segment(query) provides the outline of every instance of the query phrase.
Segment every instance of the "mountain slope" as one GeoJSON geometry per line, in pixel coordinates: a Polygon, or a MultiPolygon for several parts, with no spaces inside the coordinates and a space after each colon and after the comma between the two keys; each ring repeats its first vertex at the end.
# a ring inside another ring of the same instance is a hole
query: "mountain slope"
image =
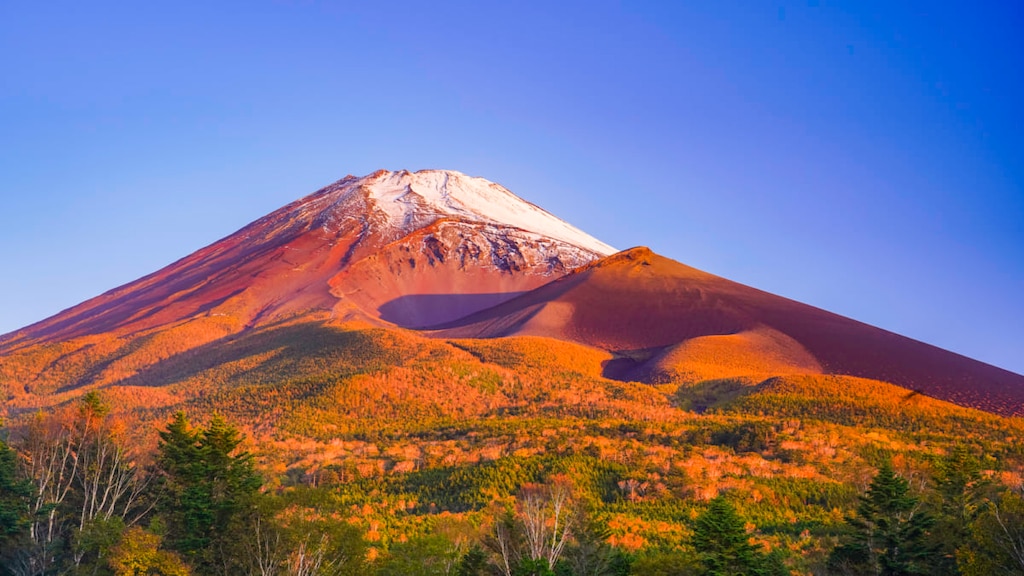
{"type": "Polygon", "coordinates": [[[216,360],[243,334],[264,331],[270,354],[291,347],[285,336],[305,325],[422,329],[430,336],[450,339],[537,336],[584,345],[600,353],[599,376],[622,381],[689,384],[725,379],[759,382],[772,377],[799,375],[846,375],[892,383],[933,397],[1000,414],[1024,414],[1024,377],[843,317],[720,278],[637,248],[612,255],[613,249],[493,183],[448,171],[379,172],[360,178],[349,176],[258,220],[235,233],[163,269],[0,339],[0,392],[28,407],[57,401],[49,397],[104,386],[168,384],[159,374],[188,373],[197,353],[216,360]]]}
{"type": "Polygon", "coordinates": [[[231,332],[297,315],[357,319],[411,326],[450,320],[541,285],[614,249],[493,183],[450,171],[391,172],[379,171],[362,178],[347,177],[250,224],[235,233],[144,278],[115,289],[47,319],[0,338],[0,352],[98,334],[128,335],[214,316],[231,332]],[[411,295],[479,294],[442,306],[413,301],[382,311],[379,306],[402,296],[411,295]]]}
{"type": "Polygon", "coordinates": [[[694,381],[722,377],[825,373],[848,375],[888,382],[938,398],[1000,414],[1024,414],[1024,377],[902,336],[708,274],[655,254],[641,247],[610,256],[538,289],[455,322],[436,327],[435,337],[486,338],[514,335],[536,335],[568,340],[616,352],[622,358],[607,365],[606,375],[622,379],[657,381],[677,375],[694,381]]]}

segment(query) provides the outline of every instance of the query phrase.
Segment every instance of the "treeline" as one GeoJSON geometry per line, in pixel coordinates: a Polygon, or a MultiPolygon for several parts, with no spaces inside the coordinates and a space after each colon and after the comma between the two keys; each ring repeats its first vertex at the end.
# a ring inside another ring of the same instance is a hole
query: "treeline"
{"type": "MultiPolygon", "coordinates": [[[[686,536],[674,545],[635,550],[614,546],[603,505],[617,489],[628,506],[649,488],[642,480],[618,480],[618,465],[580,457],[561,467],[538,461],[525,467],[461,467],[418,475],[424,493],[443,510],[418,510],[423,520],[420,532],[381,542],[380,526],[362,526],[345,507],[330,504],[341,491],[388,489],[365,480],[307,490],[303,500],[260,475],[238,429],[217,415],[198,427],[180,412],[161,428],[156,446],[144,447],[134,440],[136,433],[113,416],[100,396],[92,392],[64,410],[38,416],[0,440],[0,575],[39,576],[62,574],[119,575],[427,575],[464,576],[781,575],[808,569],[783,546],[765,546],[770,539],[753,529],[735,506],[744,494],[726,492],[695,508],[686,536]]],[[[936,574],[1024,574],[1024,499],[1020,492],[1003,490],[987,479],[977,456],[961,446],[937,462],[930,480],[912,485],[884,461],[839,534],[817,536],[831,552],[811,571],[827,574],[873,575],[936,574]]],[[[739,426],[715,431],[716,440],[746,450],[764,450],[772,436],[764,426],[739,426]]]]}

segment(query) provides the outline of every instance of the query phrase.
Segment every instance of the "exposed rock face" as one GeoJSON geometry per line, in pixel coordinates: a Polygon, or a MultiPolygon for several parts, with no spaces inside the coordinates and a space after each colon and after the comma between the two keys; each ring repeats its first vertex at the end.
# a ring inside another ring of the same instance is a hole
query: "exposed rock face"
{"type": "Polygon", "coordinates": [[[381,319],[406,327],[425,327],[449,321],[497,304],[526,291],[543,285],[595,259],[594,253],[524,230],[445,219],[434,223],[382,248],[341,271],[329,280],[332,291],[342,305],[354,304],[362,310],[376,310],[381,319]]]}

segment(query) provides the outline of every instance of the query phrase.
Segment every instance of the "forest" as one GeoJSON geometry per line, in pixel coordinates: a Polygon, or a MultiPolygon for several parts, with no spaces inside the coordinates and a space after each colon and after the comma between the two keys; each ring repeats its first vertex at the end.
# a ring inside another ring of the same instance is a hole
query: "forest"
{"type": "MultiPolygon", "coordinates": [[[[775,575],[810,572],[834,574],[1024,574],[1024,497],[992,480],[982,456],[960,443],[934,461],[928,478],[897,473],[891,456],[879,454],[879,467],[860,494],[796,483],[775,485],[783,501],[828,504],[833,515],[846,501],[853,511],[835,518],[827,537],[806,517],[795,541],[744,516],[750,494],[728,489],[706,501],[665,497],[675,490],[671,478],[632,477],[627,466],[582,453],[536,457],[508,457],[473,466],[445,467],[373,479],[347,478],[340,471],[294,482],[270,482],[237,427],[215,413],[205,425],[195,425],[179,411],[159,431],[155,450],[133,450],[123,421],[112,415],[101,394],[91,392],[59,412],[38,415],[14,437],[9,433],[0,444],[0,558],[4,575],[89,574],[429,575],[582,576],[642,574],[775,575]],[[654,507],[682,522],[658,528],[664,538],[653,545],[638,545],[616,529],[629,515],[642,523],[654,507]],[[799,562],[792,545],[821,547],[818,563],[799,562]],[[371,514],[384,505],[384,515],[371,514]]],[[[691,446],[725,446],[738,452],[764,450],[772,440],[771,427],[750,425],[690,437],[691,446]]]]}
{"type": "Polygon", "coordinates": [[[400,332],[299,324],[254,331],[217,346],[178,354],[162,339],[75,342],[7,357],[0,369],[10,416],[0,434],[0,574],[518,575],[939,574],[1024,574],[1024,423],[932,399],[885,383],[843,376],[799,375],[642,384],[609,380],[600,373],[606,352],[545,339],[433,340],[400,332]]]}

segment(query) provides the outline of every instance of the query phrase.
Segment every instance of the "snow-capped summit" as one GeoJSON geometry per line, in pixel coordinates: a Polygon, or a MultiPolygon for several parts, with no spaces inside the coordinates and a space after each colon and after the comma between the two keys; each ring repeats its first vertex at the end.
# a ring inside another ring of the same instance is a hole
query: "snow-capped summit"
{"type": "Polygon", "coordinates": [[[515,228],[569,244],[601,256],[613,254],[616,250],[537,206],[522,199],[503,187],[485,179],[449,170],[394,171],[380,170],[360,178],[349,176],[292,205],[293,213],[316,217],[318,223],[331,228],[356,214],[367,217],[378,233],[398,238],[444,219],[515,228]]]}
{"type": "Polygon", "coordinates": [[[378,208],[385,212],[392,224],[408,229],[432,217],[450,217],[505,226],[511,226],[574,245],[605,256],[614,253],[615,249],[574,227],[539,207],[520,198],[502,186],[478,177],[471,177],[456,171],[424,170],[412,173],[404,170],[396,172],[379,171],[353,183],[368,190],[370,198],[378,208]]]}

